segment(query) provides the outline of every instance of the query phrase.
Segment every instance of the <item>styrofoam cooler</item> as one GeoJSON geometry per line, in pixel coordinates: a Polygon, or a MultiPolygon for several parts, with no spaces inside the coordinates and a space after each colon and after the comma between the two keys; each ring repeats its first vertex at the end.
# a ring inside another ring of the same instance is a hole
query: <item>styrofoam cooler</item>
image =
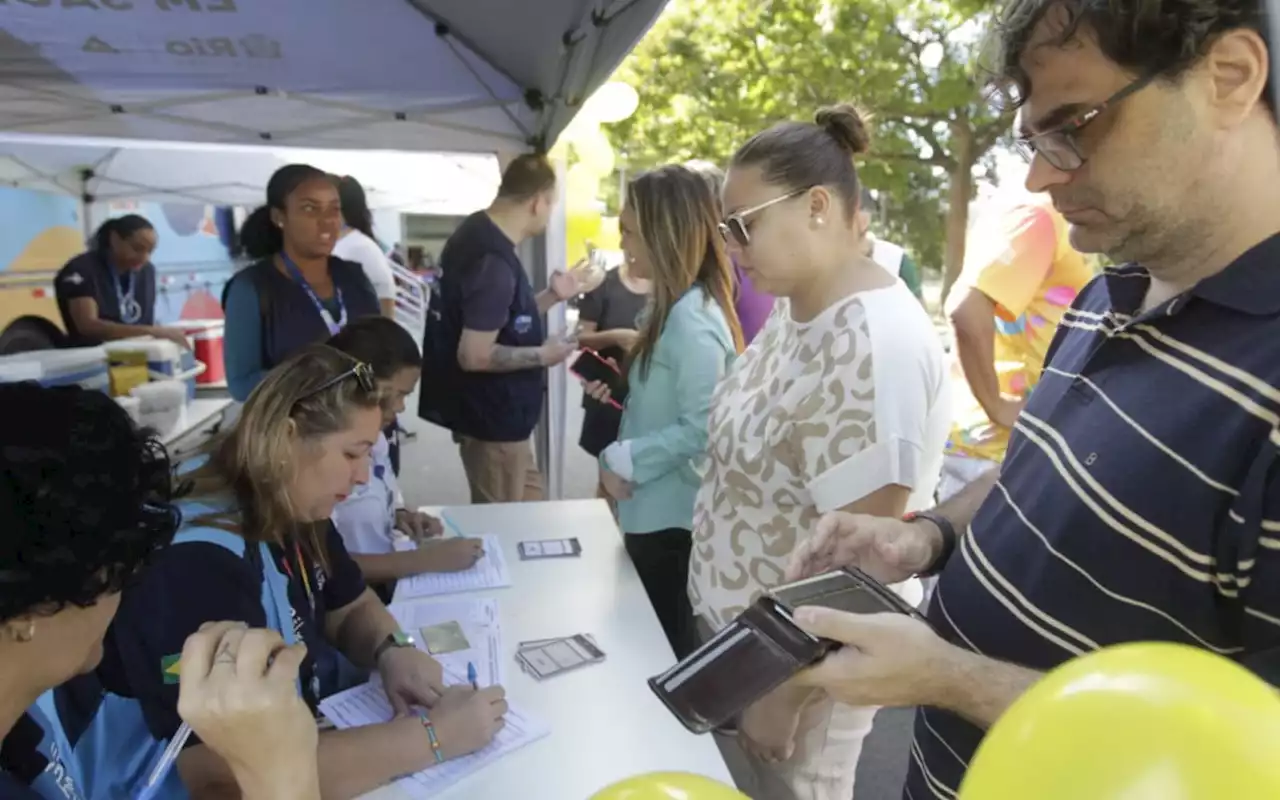
{"type": "Polygon", "coordinates": [[[182,381],[188,386],[188,402],[194,399],[197,378],[204,370],[203,365],[198,363],[193,352],[181,347],[177,344],[168,340],[149,337],[137,337],[108,343],[103,347],[108,351],[145,352],[148,368],[153,380],[170,379],[182,381]]]}
{"type": "Polygon", "coordinates": [[[225,319],[210,319],[208,320],[183,320],[178,323],[192,342],[196,359],[205,365],[205,370],[197,379],[198,383],[204,385],[224,383],[226,379],[224,355],[225,319]]]}
{"type": "Polygon", "coordinates": [[[36,351],[0,357],[0,383],[7,383],[34,380],[45,386],[56,386],[77,385],[88,389],[109,392],[110,381],[106,351],[101,347],[86,347],[36,351]]]}

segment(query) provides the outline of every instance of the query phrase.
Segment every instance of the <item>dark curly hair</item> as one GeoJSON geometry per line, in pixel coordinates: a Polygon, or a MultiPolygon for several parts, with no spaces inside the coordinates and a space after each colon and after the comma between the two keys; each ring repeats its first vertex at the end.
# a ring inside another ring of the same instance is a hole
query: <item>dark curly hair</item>
{"type": "MultiPolygon", "coordinates": [[[[1255,0],[1007,0],[997,16],[987,50],[987,66],[993,73],[993,88],[1005,90],[1003,98],[1015,105],[1024,102],[1031,90],[1030,79],[1019,63],[1037,27],[1049,11],[1056,8],[1063,12],[1063,24],[1049,44],[1066,45],[1083,30],[1095,37],[1103,56],[1135,75],[1153,75],[1165,80],[1176,80],[1197,63],[1217,36],[1227,31],[1245,28],[1256,32],[1270,44],[1263,4],[1255,0]]],[[[1264,98],[1269,107],[1273,101],[1269,82],[1264,98]]]]}
{"type": "Polygon", "coordinates": [[[138,430],[126,412],[106,394],[74,387],[43,388],[34,383],[0,384],[0,622],[31,613],[54,614],[69,605],[89,607],[104,595],[118,591],[147,563],[156,550],[170,543],[182,519],[174,504],[170,461],[164,448],[151,434],[138,430]]]}

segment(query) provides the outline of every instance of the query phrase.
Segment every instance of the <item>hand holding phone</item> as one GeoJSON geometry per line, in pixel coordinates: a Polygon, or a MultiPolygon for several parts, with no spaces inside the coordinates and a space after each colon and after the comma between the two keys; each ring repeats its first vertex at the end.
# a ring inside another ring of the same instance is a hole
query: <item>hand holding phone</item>
{"type": "Polygon", "coordinates": [[[622,407],[617,397],[623,392],[623,377],[617,365],[610,359],[606,359],[592,349],[583,348],[576,359],[570,364],[569,369],[589,386],[594,384],[588,394],[595,399],[621,409],[622,407]]]}

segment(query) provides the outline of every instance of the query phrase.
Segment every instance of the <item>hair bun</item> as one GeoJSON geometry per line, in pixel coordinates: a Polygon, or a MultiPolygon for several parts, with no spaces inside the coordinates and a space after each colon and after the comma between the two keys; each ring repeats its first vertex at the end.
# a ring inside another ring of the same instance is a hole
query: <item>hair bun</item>
{"type": "Polygon", "coordinates": [[[815,116],[815,123],[836,141],[844,149],[853,156],[867,152],[871,142],[871,134],[864,116],[853,104],[842,103],[820,109],[815,116]]]}

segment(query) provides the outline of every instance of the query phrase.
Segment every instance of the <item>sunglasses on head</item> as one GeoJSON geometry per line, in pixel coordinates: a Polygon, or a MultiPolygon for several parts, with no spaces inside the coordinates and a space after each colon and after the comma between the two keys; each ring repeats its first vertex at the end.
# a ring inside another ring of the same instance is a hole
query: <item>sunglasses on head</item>
{"type": "Polygon", "coordinates": [[[809,191],[812,186],[795,190],[757,205],[736,212],[726,217],[724,221],[717,226],[726,243],[735,243],[742,247],[750,245],[750,233],[747,226],[748,218],[768,208],[799,196],[809,191]]]}
{"type": "Polygon", "coordinates": [[[372,368],[369,364],[357,361],[347,370],[321,384],[318,388],[312,390],[299,397],[297,403],[309,398],[314,397],[344,382],[349,379],[354,378],[362,390],[368,393],[374,393],[377,389],[376,377],[372,368]]]}

